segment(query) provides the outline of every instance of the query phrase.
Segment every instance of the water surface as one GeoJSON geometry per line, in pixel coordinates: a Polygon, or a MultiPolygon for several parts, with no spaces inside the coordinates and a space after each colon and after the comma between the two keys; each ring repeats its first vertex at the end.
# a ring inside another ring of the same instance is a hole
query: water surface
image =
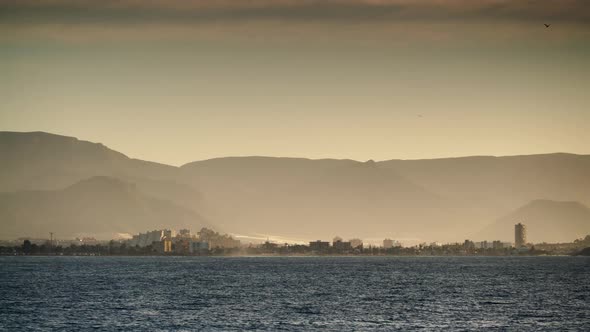
{"type": "Polygon", "coordinates": [[[0,330],[224,330],[308,330],[313,329],[336,330],[515,330],[520,331],[561,330],[590,331],[590,258],[582,257],[262,257],[0,257],[0,330]]]}

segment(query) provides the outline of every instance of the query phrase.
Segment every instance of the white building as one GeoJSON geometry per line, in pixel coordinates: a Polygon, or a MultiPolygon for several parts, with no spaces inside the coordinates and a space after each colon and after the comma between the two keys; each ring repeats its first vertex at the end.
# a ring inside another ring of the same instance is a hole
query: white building
{"type": "Polygon", "coordinates": [[[387,238],[383,240],[383,248],[385,249],[389,249],[399,245],[398,244],[397,241],[392,240],[392,239],[387,238]]]}
{"type": "Polygon", "coordinates": [[[133,236],[132,239],[128,240],[128,245],[134,247],[134,246],[145,247],[151,245],[155,242],[161,242],[165,238],[172,238],[174,234],[173,230],[164,229],[162,230],[156,230],[144,233],[141,233],[133,236]]]}
{"type": "Polygon", "coordinates": [[[527,240],[527,232],[526,225],[522,224],[523,223],[519,223],[515,225],[515,246],[516,248],[520,248],[526,246],[527,240]]]}

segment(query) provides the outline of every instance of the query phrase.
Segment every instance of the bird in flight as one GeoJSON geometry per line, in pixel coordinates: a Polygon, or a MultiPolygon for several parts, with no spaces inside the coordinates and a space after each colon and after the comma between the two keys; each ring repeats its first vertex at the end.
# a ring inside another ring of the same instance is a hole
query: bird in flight
{"type": "Polygon", "coordinates": [[[548,28],[552,25],[550,24],[544,24],[545,27],[548,28]]]}

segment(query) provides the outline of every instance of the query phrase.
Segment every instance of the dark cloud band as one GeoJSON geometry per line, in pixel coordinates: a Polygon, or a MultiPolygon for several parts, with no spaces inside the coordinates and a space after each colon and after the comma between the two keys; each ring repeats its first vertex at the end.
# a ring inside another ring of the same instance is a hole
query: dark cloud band
{"type": "Polygon", "coordinates": [[[491,20],[571,22],[582,23],[590,23],[590,14],[584,1],[572,0],[515,0],[511,1],[499,0],[484,0],[480,1],[452,0],[446,2],[431,0],[341,0],[251,0],[215,1],[211,0],[195,1],[134,1],[130,0],[116,1],[72,1],[68,0],[28,1],[0,1],[0,21],[11,23],[136,23],[154,22],[199,23],[215,21],[272,20],[297,21],[343,21],[356,22],[397,20],[402,21],[491,20]]]}

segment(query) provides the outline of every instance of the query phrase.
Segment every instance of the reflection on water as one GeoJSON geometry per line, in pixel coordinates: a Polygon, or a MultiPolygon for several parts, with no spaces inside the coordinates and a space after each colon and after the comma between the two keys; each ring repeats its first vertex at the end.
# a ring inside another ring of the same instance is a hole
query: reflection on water
{"type": "Polygon", "coordinates": [[[266,257],[244,258],[180,257],[0,257],[0,330],[23,330],[28,329],[61,330],[99,329],[110,330],[219,330],[246,329],[279,330],[307,330],[317,328],[340,330],[498,329],[531,330],[590,330],[590,259],[585,257],[419,257],[266,257]]]}

